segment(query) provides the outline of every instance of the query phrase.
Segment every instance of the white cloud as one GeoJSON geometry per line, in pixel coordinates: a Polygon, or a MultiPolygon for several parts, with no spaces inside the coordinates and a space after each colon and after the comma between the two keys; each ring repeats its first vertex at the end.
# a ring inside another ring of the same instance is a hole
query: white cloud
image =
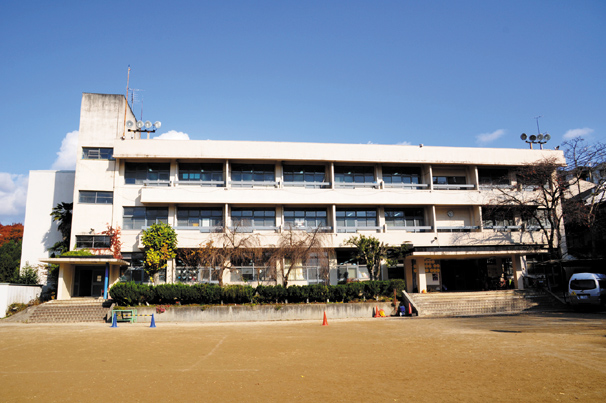
{"type": "Polygon", "coordinates": [[[563,138],[567,140],[572,139],[578,137],[582,137],[590,134],[594,132],[594,129],[593,129],[586,127],[584,128],[572,129],[567,131],[563,136],[563,138]]]}
{"type": "Polygon", "coordinates": [[[77,130],[67,133],[62,142],[60,149],[57,153],[57,158],[50,169],[61,170],[71,170],[75,169],[77,157],[77,150],[78,136],[79,132],[77,130]]]}
{"type": "Polygon", "coordinates": [[[23,222],[25,210],[26,198],[28,181],[28,177],[25,175],[12,174],[4,172],[0,172],[0,221],[4,224],[11,224],[14,222],[23,222]]]}
{"type": "Polygon", "coordinates": [[[188,140],[190,139],[188,134],[182,132],[174,131],[176,130],[171,130],[165,133],[164,133],[157,137],[152,138],[155,139],[160,139],[179,140],[188,140]]]}
{"type": "Polygon", "coordinates": [[[491,133],[483,133],[476,136],[476,141],[480,144],[485,144],[490,143],[496,140],[505,134],[505,130],[503,129],[499,129],[491,133]]]}
{"type": "Polygon", "coordinates": [[[395,144],[397,145],[410,145],[412,144],[408,141],[403,141],[401,142],[395,144]]]}

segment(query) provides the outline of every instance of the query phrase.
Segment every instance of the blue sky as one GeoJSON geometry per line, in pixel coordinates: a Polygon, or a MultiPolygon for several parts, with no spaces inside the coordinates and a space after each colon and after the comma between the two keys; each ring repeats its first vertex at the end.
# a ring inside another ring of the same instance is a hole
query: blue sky
{"type": "Polygon", "coordinates": [[[540,128],[554,137],[547,145],[550,149],[576,133],[591,141],[606,139],[606,1],[586,1],[326,1],[53,1],[4,0],[0,4],[0,134],[3,146],[0,161],[0,224],[23,221],[28,170],[73,167],[82,92],[125,93],[128,65],[131,69],[130,88],[139,89],[133,111],[145,119],[162,121],[161,133],[176,131],[197,139],[399,144],[403,143],[447,146],[527,148],[518,136],[523,132],[536,133],[535,117],[540,115],[540,128]]]}

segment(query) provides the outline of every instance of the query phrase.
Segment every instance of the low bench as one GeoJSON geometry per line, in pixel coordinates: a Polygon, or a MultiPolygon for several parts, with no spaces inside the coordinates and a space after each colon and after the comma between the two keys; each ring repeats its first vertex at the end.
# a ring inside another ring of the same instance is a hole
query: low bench
{"type": "Polygon", "coordinates": [[[132,309],[128,310],[112,310],[112,320],[115,314],[116,320],[121,322],[125,322],[136,323],[137,311],[136,309],[132,309]]]}

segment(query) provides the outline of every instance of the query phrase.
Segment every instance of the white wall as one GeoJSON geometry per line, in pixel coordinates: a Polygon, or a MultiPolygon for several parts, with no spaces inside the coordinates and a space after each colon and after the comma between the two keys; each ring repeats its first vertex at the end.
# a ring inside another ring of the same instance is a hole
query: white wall
{"type": "Polygon", "coordinates": [[[30,301],[39,297],[41,292],[42,286],[38,285],[30,286],[32,285],[19,285],[3,283],[0,283],[0,318],[6,317],[6,311],[9,305],[15,303],[22,303],[26,304],[30,301]]]}
{"type": "MultiPolygon", "coordinates": [[[[30,171],[27,197],[21,260],[21,268],[28,263],[32,266],[40,265],[39,259],[49,257],[48,248],[61,240],[61,235],[57,228],[57,223],[53,221],[50,215],[54,206],[62,202],[71,203],[73,200],[75,171],[30,171]]],[[[45,284],[45,278],[40,278],[41,283],[45,284]]],[[[43,273],[39,271],[39,276],[42,277],[43,273]]]]}

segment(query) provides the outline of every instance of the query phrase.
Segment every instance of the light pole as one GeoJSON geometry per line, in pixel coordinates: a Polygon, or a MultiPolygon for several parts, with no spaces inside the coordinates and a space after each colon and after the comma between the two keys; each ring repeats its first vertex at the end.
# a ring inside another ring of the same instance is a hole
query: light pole
{"type": "Polygon", "coordinates": [[[521,139],[530,145],[530,149],[534,149],[533,148],[532,144],[539,144],[542,151],[543,145],[551,139],[551,136],[547,133],[541,133],[540,131],[538,119],[543,116],[535,117],[537,123],[537,127],[538,135],[533,135],[527,136],[527,133],[522,133],[520,137],[521,139]]]}
{"type": "Polygon", "coordinates": [[[126,122],[126,126],[129,132],[147,133],[147,137],[149,140],[149,133],[155,133],[155,131],[161,127],[161,122],[157,121],[153,124],[149,121],[144,122],[140,120],[135,123],[130,120],[126,122]],[[134,125],[137,127],[133,129],[134,125]]]}

